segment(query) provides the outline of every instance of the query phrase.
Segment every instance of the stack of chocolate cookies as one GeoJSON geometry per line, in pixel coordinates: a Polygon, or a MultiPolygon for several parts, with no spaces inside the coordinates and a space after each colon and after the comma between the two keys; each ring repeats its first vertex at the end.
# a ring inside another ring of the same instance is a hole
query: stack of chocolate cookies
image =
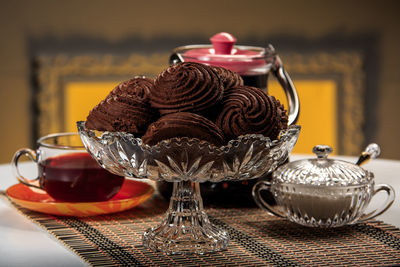
{"type": "Polygon", "coordinates": [[[149,145],[155,145],[161,141],[175,137],[182,137],[197,138],[218,146],[225,145],[228,141],[245,134],[262,134],[274,140],[278,137],[280,131],[287,128],[288,119],[287,112],[277,99],[254,87],[244,86],[242,78],[236,73],[220,67],[214,67],[192,62],[186,62],[172,65],[157,76],[155,80],[142,77],[136,77],[117,86],[107,97],[91,110],[87,118],[86,127],[94,130],[128,132],[142,138],[143,142],[149,145]]]}

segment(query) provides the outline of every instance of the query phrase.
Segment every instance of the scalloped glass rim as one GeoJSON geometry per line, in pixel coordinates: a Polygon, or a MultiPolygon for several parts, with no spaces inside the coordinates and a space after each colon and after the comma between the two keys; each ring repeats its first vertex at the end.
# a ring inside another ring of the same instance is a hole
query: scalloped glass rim
{"type": "Polygon", "coordinates": [[[77,123],[80,136],[88,152],[97,160],[100,165],[115,174],[135,178],[142,178],[156,180],[164,180],[170,182],[188,181],[199,182],[211,181],[216,182],[227,180],[242,180],[260,177],[274,170],[285,161],[297,141],[301,126],[295,125],[289,126],[287,130],[282,131],[278,140],[274,140],[259,134],[250,134],[241,136],[234,140],[230,140],[226,146],[217,147],[207,142],[194,138],[174,138],[162,141],[153,147],[143,143],[141,139],[129,133],[121,132],[98,131],[86,129],[84,120],[77,123]]]}

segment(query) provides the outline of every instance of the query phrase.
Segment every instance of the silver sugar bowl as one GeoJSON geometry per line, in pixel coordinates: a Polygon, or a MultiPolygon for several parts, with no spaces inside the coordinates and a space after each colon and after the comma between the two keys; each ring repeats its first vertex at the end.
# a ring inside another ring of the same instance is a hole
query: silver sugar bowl
{"type": "Polygon", "coordinates": [[[379,146],[371,143],[361,155],[359,161],[355,164],[341,160],[327,159],[328,154],[332,152],[331,146],[318,145],[313,148],[313,152],[318,156],[316,158],[294,161],[281,166],[273,173],[271,181],[262,180],[255,184],[252,191],[253,197],[258,206],[279,217],[286,218],[291,221],[305,226],[316,227],[337,227],[371,219],[385,212],[394,202],[395,194],[393,187],[385,184],[375,185],[373,173],[359,166],[366,160],[378,156],[380,152],[379,146]],[[385,191],[388,195],[380,207],[366,214],[364,212],[374,195],[380,191],[385,191]],[[275,199],[276,205],[271,204],[264,200],[260,192],[264,190],[269,190],[275,199]]]}

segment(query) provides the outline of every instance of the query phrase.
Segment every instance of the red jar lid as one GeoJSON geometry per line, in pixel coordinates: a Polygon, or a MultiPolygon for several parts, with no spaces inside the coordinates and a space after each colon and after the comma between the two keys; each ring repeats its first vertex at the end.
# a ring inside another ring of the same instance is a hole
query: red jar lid
{"type": "Polygon", "coordinates": [[[208,45],[201,46],[197,45],[184,47],[186,49],[181,55],[185,61],[195,62],[227,68],[240,74],[254,73],[256,68],[260,72],[266,72],[261,68],[266,68],[265,49],[260,47],[244,46],[235,46],[237,39],[232,35],[225,32],[221,32],[211,37],[212,46],[208,45]]]}

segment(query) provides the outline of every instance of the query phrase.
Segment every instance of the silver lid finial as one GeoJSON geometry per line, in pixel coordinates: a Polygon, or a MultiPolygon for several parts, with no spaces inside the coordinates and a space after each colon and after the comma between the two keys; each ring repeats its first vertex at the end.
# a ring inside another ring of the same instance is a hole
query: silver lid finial
{"type": "Polygon", "coordinates": [[[329,154],[333,151],[331,147],[327,145],[315,145],[312,152],[316,154],[318,158],[327,158],[329,154]]]}

